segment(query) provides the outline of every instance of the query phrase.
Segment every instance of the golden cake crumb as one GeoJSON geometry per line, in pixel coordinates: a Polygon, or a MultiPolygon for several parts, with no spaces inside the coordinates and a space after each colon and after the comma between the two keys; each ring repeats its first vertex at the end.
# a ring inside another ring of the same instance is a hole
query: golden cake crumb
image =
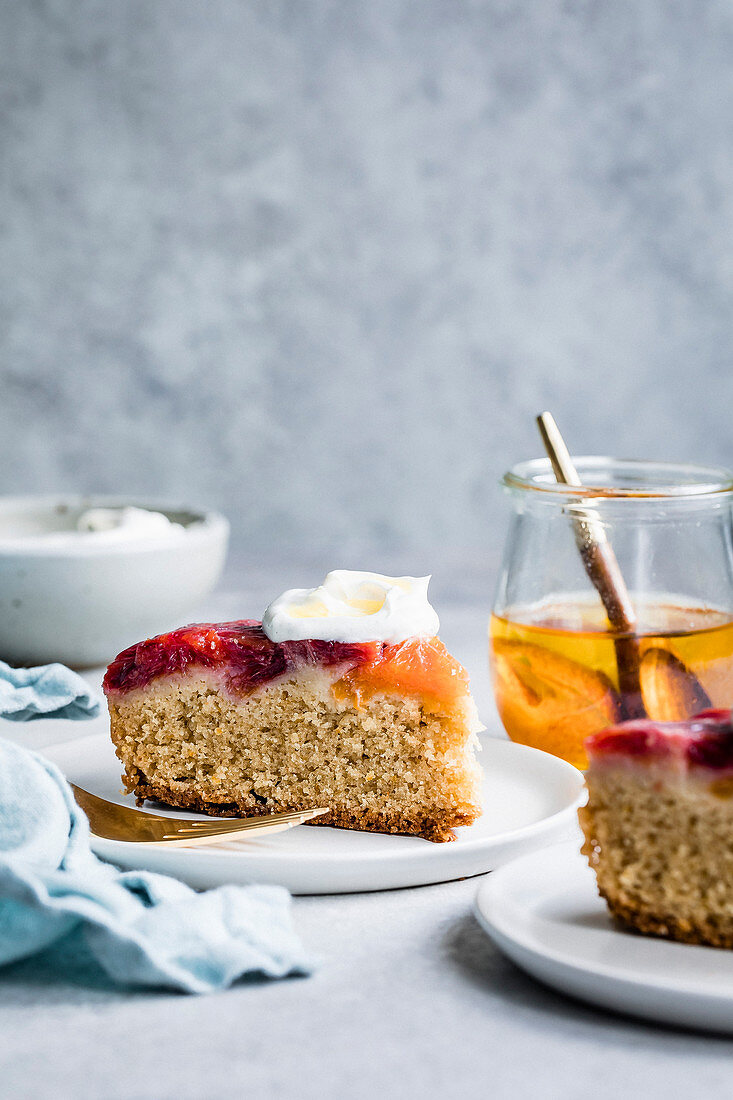
{"type": "Polygon", "coordinates": [[[476,715],[470,695],[448,711],[419,697],[375,694],[366,702],[333,690],[338,673],[317,668],[270,684],[245,697],[234,697],[212,676],[171,676],[137,690],[109,695],[112,741],[125,769],[123,781],[139,800],[150,799],[219,816],[252,815],[325,806],[330,811],[312,824],[420,836],[433,841],[455,840],[454,827],[471,824],[481,813],[480,769],[474,757],[476,715]]]}
{"type": "Polygon", "coordinates": [[[625,924],[641,932],[686,942],[733,948],[733,800],[722,798],[703,781],[687,782],[662,775],[656,770],[621,766],[592,767],[587,774],[588,804],[578,812],[585,839],[582,851],[596,875],[599,890],[614,916],[625,924]]]}

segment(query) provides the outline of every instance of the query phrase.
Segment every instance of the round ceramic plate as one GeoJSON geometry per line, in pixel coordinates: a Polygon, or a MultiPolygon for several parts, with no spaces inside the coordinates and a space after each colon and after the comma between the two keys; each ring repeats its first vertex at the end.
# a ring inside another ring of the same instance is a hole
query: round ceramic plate
{"type": "MultiPolygon", "coordinates": [[[[551,755],[503,740],[486,739],[480,757],[484,772],[484,815],[474,826],[458,829],[456,842],[439,844],[416,838],[350,831],[326,827],[299,826],[283,833],[192,848],[173,846],[134,844],[95,839],[92,846],[99,856],[125,868],[141,868],[171,874],[198,888],[250,881],[278,883],[301,895],[379,890],[442,882],[484,873],[530,848],[565,838],[574,827],[576,810],[583,796],[583,778],[576,769],[551,755]]],[[[134,806],[134,799],[121,793],[120,766],[107,735],[99,734],[46,749],[44,754],[57,763],[68,779],[96,795],[118,803],[134,806]]],[[[167,812],[180,817],[201,817],[176,810],[167,812]]],[[[146,810],[167,814],[163,808],[147,805],[146,810]]]]}
{"type": "Polygon", "coordinates": [[[600,1006],[670,1024],[728,1032],[733,1031],[733,952],[719,949],[682,944],[621,931],[611,920],[604,902],[598,896],[594,876],[579,851],[581,838],[576,843],[559,845],[539,853],[527,853],[499,870],[480,887],[475,904],[480,923],[505,954],[530,974],[558,990],[600,1006]]]}

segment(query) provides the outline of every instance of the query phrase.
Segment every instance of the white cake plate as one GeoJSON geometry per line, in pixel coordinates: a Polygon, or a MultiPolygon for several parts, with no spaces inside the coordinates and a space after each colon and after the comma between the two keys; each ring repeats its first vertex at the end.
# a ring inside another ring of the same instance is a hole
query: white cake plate
{"type": "MultiPolygon", "coordinates": [[[[484,815],[475,825],[459,829],[456,842],[439,844],[416,838],[350,831],[326,827],[300,826],[283,833],[257,838],[247,838],[206,847],[160,846],[93,840],[95,853],[121,867],[152,870],[173,875],[200,889],[228,883],[264,882],[280,884],[297,894],[343,893],[397,888],[442,882],[484,873],[529,849],[565,838],[575,828],[576,810],[583,797],[583,777],[574,767],[548,754],[504,740],[486,738],[480,757],[484,772],[484,815]]],[[[120,767],[107,734],[96,734],[42,750],[73,782],[99,796],[121,804],[134,805],[134,799],[121,793],[120,767]]],[[[202,816],[175,810],[167,814],[195,818],[202,816]]],[[[166,814],[165,809],[148,804],[146,810],[166,814]]]]}
{"type": "Polygon", "coordinates": [[[669,1024],[723,1032],[733,1032],[733,952],[707,947],[683,944],[621,931],[612,921],[603,900],[598,896],[594,876],[580,852],[580,833],[576,842],[524,855],[503,867],[481,885],[475,902],[478,920],[498,946],[515,963],[536,978],[562,992],[599,1006],[669,1024]]]}

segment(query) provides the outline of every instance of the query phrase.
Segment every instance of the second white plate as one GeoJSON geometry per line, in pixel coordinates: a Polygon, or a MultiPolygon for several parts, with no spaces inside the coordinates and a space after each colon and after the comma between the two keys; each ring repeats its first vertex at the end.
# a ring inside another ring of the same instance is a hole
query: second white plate
{"type": "MultiPolygon", "coordinates": [[[[473,826],[459,829],[457,841],[440,845],[416,838],[305,826],[270,836],[243,839],[209,847],[169,847],[94,840],[96,854],[124,868],[141,868],[174,875],[197,888],[253,881],[282,884],[295,894],[341,893],[380,890],[437,883],[484,873],[532,848],[566,838],[575,826],[576,810],[583,797],[583,777],[574,767],[552,756],[508,741],[486,738],[480,758],[484,773],[484,816],[473,826]]],[[[134,799],[121,793],[120,766],[107,734],[96,734],[43,750],[70,780],[97,795],[121,804],[134,805],[134,799]]],[[[199,817],[172,811],[177,816],[199,817]]]]}
{"type": "Polygon", "coordinates": [[[727,1032],[733,1031],[733,951],[678,943],[622,931],[614,924],[596,888],[595,877],[580,853],[580,833],[576,842],[525,855],[497,871],[480,887],[475,904],[479,921],[505,954],[530,974],[556,989],[600,1006],[669,1024],[727,1032]]]}

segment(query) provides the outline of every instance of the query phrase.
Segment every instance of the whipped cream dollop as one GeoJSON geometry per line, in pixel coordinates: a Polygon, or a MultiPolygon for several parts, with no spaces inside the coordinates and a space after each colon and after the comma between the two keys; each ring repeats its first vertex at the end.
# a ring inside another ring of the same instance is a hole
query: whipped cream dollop
{"type": "Polygon", "coordinates": [[[264,633],[274,642],[314,639],[352,643],[375,641],[397,644],[411,637],[431,637],[437,634],[440,620],[426,597],[430,577],[390,577],[376,573],[347,570],[336,570],[328,573],[322,585],[311,589],[291,589],[279,596],[265,609],[262,625],[264,633]]]}
{"type": "Polygon", "coordinates": [[[163,513],[133,506],[99,507],[88,509],[76,517],[55,511],[42,512],[13,526],[8,524],[0,525],[0,544],[15,544],[47,550],[64,550],[89,549],[103,545],[124,545],[156,543],[179,537],[186,528],[182,525],[172,521],[163,513]]]}
{"type": "Polygon", "coordinates": [[[182,525],[171,521],[162,513],[132,506],[112,508],[95,508],[85,511],[78,519],[76,525],[76,533],[104,536],[106,540],[122,541],[163,537],[182,530],[182,525]]]}

